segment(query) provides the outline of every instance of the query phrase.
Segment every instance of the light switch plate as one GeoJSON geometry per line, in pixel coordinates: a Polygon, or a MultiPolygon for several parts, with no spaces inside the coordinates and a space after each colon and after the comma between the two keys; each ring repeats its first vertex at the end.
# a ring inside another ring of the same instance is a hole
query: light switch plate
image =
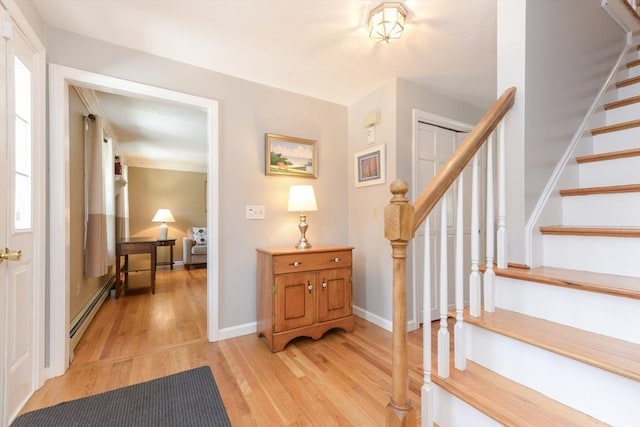
{"type": "Polygon", "coordinates": [[[246,208],[246,219],[251,220],[265,219],[265,208],[264,206],[254,205],[247,205],[246,208]]]}

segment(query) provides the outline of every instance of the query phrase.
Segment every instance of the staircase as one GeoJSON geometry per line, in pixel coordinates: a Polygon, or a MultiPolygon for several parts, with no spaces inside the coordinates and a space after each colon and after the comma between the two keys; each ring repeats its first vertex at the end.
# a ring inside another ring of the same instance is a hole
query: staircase
{"type": "Polygon", "coordinates": [[[591,134],[580,144],[592,144],[593,154],[576,157],[579,179],[578,188],[561,189],[563,223],[541,227],[545,266],[531,269],[509,267],[495,270],[495,312],[473,317],[464,313],[467,367],[464,371],[456,370],[451,363],[449,378],[438,377],[435,350],[433,355],[434,419],[440,426],[591,426],[640,427],[640,55],[634,47],[613,91],[617,100],[604,106],[605,126],[592,129],[591,134]]]}

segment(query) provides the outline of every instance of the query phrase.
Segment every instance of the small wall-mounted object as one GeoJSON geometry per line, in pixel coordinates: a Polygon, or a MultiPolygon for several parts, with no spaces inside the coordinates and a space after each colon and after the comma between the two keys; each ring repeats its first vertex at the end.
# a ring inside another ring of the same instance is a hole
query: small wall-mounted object
{"type": "Polygon", "coordinates": [[[380,113],[376,111],[376,112],[369,113],[364,119],[364,127],[368,127],[372,126],[376,124],[380,121],[380,113]]]}
{"type": "Polygon", "coordinates": [[[122,164],[119,156],[116,155],[114,158],[114,174],[117,176],[121,176],[122,174],[122,164]]]}
{"type": "Polygon", "coordinates": [[[371,144],[375,142],[375,125],[379,122],[380,118],[380,113],[376,111],[369,114],[364,118],[364,125],[366,129],[366,134],[367,144],[371,144]]]}
{"type": "Polygon", "coordinates": [[[366,131],[367,143],[370,144],[374,143],[375,141],[375,125],[372,125],[368,127],[366,131]]]}

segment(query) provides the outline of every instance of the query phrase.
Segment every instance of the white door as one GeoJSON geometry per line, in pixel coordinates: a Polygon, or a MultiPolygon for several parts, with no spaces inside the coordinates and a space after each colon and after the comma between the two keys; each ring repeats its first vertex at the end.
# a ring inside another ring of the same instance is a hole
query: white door
{"type": "MultiPolygon", "coordinates": [[[[416,123],[415,142],[416,152],[414,153],[416,176],[415,189],[418,193],[422,191],[451,157],[457,147],[466,137],[467,133],[449,129],[425,123],[420,121],[416,123]]],[[[437,204],[430,216],[430,224],[431,286],[431,307],[427,308],[430,313],[431,320],[437,320],[439,316],[439,279],[440,235],[439,231],[440,219],[440,204],[437,204]]],[[[448,226],[447,239],[449,291],[448,298],[450,305],[454,303],[454,285],[455,235],[455,210],[457,195],[455,188],[449,190],[447,202],[447,222],[448,226]]],[[[423,223],[416,232],[415,239],[415,270],[416,319],[418,323],[422,323],[424,316],[423,300],[424,254],[425,224],[423,223]]],[[[469,207],[470,195],[470,188],[469,173],[465,170],[466,175],[464,180],[465,206],[469,207]]],[[[469,216],[465,214],[464,240],[467,245],[470,239],[469,216]]],[[[467,278],[470,267],[470,254],[464,253],[465,274],[467,278]]]]}
{"type": "Polygon", "coordinates": [[[45,171],[33,171],[37,167],[44,169],[44,144],[34,145],[34,140],[40,136],[34,129],[34,119],[39,117],[39,111],[34,105],[36,73],[34,73],[35,56],[26,39],[7,11],[1,8],[3,33],[0,49],[2,60],[0,68],[2,99],[0,119],[0,177],[2,181],[0,192],[0,246],[2,251],[0,267],[0,307],[3,325],[1,338],[2,352],[2,417],[0,425],[7,425],[16,415],[39,384],[39,368],[41,361],[39,354],[42,350],[42,344],[39,339],[41,327],[38,322],[42,319],[40,299],[44,290],[42,254],[35,242],[35,236],[44,236],[43,223],[42,182],[40,178],[45,171]]]}

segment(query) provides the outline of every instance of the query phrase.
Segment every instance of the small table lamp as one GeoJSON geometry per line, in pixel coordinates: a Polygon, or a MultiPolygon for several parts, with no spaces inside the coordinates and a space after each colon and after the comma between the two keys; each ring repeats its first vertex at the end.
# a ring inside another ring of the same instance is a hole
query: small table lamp
{"type": "Polygon", "coordinates": [[[175,222],[175,219],[169,209],[160,208],[156,213],[151,222],[161,222],[160,229],[160,235],[159,240],[167,240],[168,234],[168,228],[166,224],[168,222],[175,222]]]}
{"type": "Polygon", "coordinates": [[[308,226],[304,212],[317,211],[317,206],[313,188],[312,185],[295,185],[290,187],[288,206],[288,212],[300,212],[300,222],[298,226],[301,233],[300,239],[298,243],[295,247],[298,249],[305,249],[312,248],[305,236],[308,226]]]}

